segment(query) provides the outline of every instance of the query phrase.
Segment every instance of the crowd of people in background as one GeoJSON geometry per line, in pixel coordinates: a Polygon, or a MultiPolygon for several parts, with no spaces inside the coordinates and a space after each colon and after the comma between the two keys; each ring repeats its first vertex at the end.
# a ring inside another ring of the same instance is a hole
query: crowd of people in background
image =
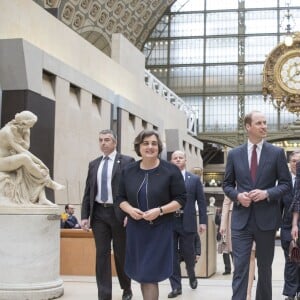
{"type": "MultiPolygon", "coordinates": [[[[186,154],[179,150],[173,152],[169,161],[161,159],[163,144],[158,133],[153,130],[143,130],[136,137],[133,144],[136,155],[141,158],[136,161],[131,157],[118,153],[116,149],[117,139],[112,130],[102,130],[99,135],[99,144],[102,155],[90,162],[82,204],[80,224],[74,214],[74,206],[69,204],[65,206],[65,211],[61,216],[61,228],[81,228],[87,231],[93,229],[96,248],[96,277],[99,300],[112,300],[111,244],[113,248],[117,274],[122,291],[122,300],[132,300],[131,279],[139,283],[144,300],[159,300],[159,282],[169,278],[171,290],[167,298],[174,298],[182,294],[181,261],[185,264],[190,287],[196,290],[198,283],[194,267],[201,254],[201,244],[199,236],[207,230],[207,210],[211,212],[214,203],[207,207],[202,183],[199,177],[186,170],[186,154]]],[[[300,208],[300,150],[289,154],[289,166],[286,159],[284,150],[265,141],[267,130],[266,117],[260,112],[254,111],[245,116],[244,125],[249,138],[246,143],[230,150],[228,154],[223,184],[225,196],[222,205],[215,210],[216,238],[218,253],[222,254],[224,263],[224,275],[232,274],[232,300],[250,300],[254,280],[256,279],[256,300],[272,300],[272,265],[274,256],[275,238],[277,230],[281,228],[281,244],[285,259],[283,294],[286,300],[300,300],[300,274],[299,265],[289,261],[289,246],[292,239],[298,239],[298,223],[300,208]],[[255,274],[255,264],[257,264],[257,278],[255,274]]]]}

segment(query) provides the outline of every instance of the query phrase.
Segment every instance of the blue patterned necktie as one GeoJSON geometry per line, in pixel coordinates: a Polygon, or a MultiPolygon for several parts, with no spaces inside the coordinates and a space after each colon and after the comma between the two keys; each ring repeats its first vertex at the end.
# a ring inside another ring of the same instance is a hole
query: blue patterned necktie
{"type": "Polygon", "coordinates": [[[108,158],[107,156],[103,158],[104,162],[102,169],[101,178],[101,200],[104,202],[106,202],[108,199],[107,179],[108,172],[108,162],[109,156],[108,158]]]}

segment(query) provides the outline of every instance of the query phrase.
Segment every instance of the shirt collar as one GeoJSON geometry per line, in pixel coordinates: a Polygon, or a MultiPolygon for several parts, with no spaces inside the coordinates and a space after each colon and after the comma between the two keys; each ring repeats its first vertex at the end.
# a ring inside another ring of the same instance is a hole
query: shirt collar
{"type": "MultiPolygon", "coordinates": [[[[257,149],[260,151],[262,148],[264,140],[260,140],[262,141],[256,144],[257,145],[257,149]]],[[[248,147],[247,145],[248,150],[252,150],[254,144],[248,139],[248,147]]]]}
{"type": "Polygon", "coordinates": [[[107,158],[108,156],[110,160],[114,161],[117,153],[117,151],[115,150],[107,156],[107,158]]]}

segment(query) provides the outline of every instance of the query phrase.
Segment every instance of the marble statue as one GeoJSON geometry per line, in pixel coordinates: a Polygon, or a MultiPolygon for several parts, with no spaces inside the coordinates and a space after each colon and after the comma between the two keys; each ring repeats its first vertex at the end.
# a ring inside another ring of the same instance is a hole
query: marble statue
{"type": "Polygon", "coordinates": [[[62,190],[64,186],[54,181],[50,178],[49,171],[47,167],[42,161],[29,151],[30,143],[30,129],[34,126],[38,119],[36,115],[29,111],[23,111],[16,114],[14,119],[7,123],[4,127],[0,129],[0,204],[35,205],[35,204],[50,205],[55,205],[46,198],[45,187],[55,190],[62,190]]]}
{"type": "Polygon", "coordinates": [[[207,207],[207,211],[214,214],[216,213],[215,201],[216,201],[215,197],[210,197],[209,200],[209,206],[207,207]]]}

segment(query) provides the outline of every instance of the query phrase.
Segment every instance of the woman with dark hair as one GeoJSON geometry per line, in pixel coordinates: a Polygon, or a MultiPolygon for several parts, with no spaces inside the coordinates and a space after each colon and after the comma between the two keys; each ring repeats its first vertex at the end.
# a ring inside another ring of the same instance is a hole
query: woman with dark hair
{"type": "Polygon", "coordinates": [[[173,259],[173,215],[172,213],[184,206],[186,199],[186,192],[183,177],[178,167],[168,162],[163,160],[159,157],[162,150],[162,143],[157,132],[152,130],[144,130],[135,138],[134,145],[135,151],[142,159],[134,163],[127,166],[123,171],[120,182],[118,200],[120,207],[128,216],[127,223],[127,232],[126,253],[125,270],[128,276],[141,284],[141,289],[144,300],[156,300],[159,296],[158,282],[169,278],[172,273],[173,259]]]}

